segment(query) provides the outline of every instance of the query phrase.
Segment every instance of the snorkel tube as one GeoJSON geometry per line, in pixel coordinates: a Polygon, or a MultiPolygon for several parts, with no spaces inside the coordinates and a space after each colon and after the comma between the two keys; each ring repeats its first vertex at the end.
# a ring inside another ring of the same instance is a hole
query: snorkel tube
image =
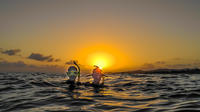
{"type": "Polygon", "coordinates": [[[79,73],[78,77],[78,81],[80,84],[80,68],[76,61],[73,61],[73,64],[77,66],[78,70],[78,75],[79,73]]]}
{"type": "Polygon", "coordinates": [[[74,64],[77,66],[78,70],[78,72],[80,72],[80,68],[76,61],[73,61],[73,65],[74,64]]]}

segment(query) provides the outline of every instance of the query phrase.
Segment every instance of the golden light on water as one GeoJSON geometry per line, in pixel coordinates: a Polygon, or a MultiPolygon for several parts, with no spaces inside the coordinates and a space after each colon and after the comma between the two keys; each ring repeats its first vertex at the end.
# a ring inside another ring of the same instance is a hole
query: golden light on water
{"type": "Polygon", "coordinates": [[[96,52],[94,53],[93,53],[89,55],[88,56],[87,60],[88,64],[92,65],[90,66],[96,65],[100,67],[100,69],[102,69],[110,67],[114,64],[114,57],[112,55],[105,52],[96,52]]]}

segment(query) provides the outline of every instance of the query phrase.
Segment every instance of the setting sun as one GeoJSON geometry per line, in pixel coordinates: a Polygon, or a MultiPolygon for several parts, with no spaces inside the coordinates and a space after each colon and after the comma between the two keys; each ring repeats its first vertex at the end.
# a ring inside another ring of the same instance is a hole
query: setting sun
{"type": "Polygon", "coordinates": [[[98,53],[94,53],[89,55],[87,60],[89,65],[93,66],[94,65],[99,66],[101,69],[109,67],[113,65],[114,64],[114,60],[113,56],[107,53],[101,52],[96,52],[98,53]]]}
{"type": "MultiPolygon", "coordinates": [[[[78,49],[79,53],[78,51],[77,54],[74,55],[74,59],[80,60],[79,61],[81,64],[82,62],[84,66],[82,67],[88,68],[86,69],[91,70],[95,67],[92,66],[96,65],[100,67],[104,72],[111,71],[116,71],[120,69],[125,66],[129,66],[133,63],[131,58],[127,55],[127,52],[125,52],[121,49],[124,47],[116,47],[118,46],[114,44],[104,43],[106,42],[100,44],[96,43],[90,44],[84,44],[82,48],[78,49]]],[[[134,65],[136,62],[135,60],[134,65]]]]}

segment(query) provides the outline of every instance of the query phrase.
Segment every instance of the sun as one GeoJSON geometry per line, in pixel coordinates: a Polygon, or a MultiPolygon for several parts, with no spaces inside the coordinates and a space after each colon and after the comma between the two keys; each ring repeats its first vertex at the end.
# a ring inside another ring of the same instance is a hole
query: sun
{"type": "Polygon", "coordinates": [[[98,58],[94,60],[93,65],[95,65],[99,67],[101,69],[102,69],[107,66],[107,62],[106,59],[101,58],[103,59],[100,58],[98,58]]]}
{"type": "Polygon", "coordinates": [[[107,53],[103,52],[95,52],[97,53],[93,53],[89,55],[87,60],[89,64],[89,65],[94,66],[95,65],[99,67],[101,69],[107,68],[111,67],[114,63],[114,59],[113,56],[107,53]]]}

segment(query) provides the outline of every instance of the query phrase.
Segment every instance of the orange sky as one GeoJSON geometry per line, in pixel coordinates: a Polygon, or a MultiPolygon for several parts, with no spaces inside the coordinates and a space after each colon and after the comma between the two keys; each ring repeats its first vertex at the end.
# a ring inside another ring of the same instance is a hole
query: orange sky
{"type": "Polygon", "coordinates": [[[168,1],[164,2],[158,1],[147,2],[135,1],[116,1],[112,0],[108,1],[104,0],[100,1],[96,1],[88,0],[84,1],[79,0],[75,1],[48,1],[44,2],[36,1],[28,1],[19,2],[1,1],[0,4],[0,25],[0,46],[1,50],[0,57],[0,70],[5,70],[6,67],[11,66],[14,70],[17,61],[22,61],[28,68],[21,68],[20,70],[31,69],[31,65],[37,66],[35,69],[36,72],[41,66],[45,66],[48,72],[48,67],[66,67],[64,63],[70,60],[78,60],[82,67],[91,69],[93,64],[98,64],[103,67],[104,71],[126,71],[136,69],[153,69],[161,67],[166,68],[176,68],[199,67],[200,59],[200,37],[200,13],[199,2],[195,1],[190,2],[182,1],[168,1]],[[12,55],[9,55],[8,52],[16,52],[12,55]],[[19,53],[15,49],[20,49],[19,53]]]}

